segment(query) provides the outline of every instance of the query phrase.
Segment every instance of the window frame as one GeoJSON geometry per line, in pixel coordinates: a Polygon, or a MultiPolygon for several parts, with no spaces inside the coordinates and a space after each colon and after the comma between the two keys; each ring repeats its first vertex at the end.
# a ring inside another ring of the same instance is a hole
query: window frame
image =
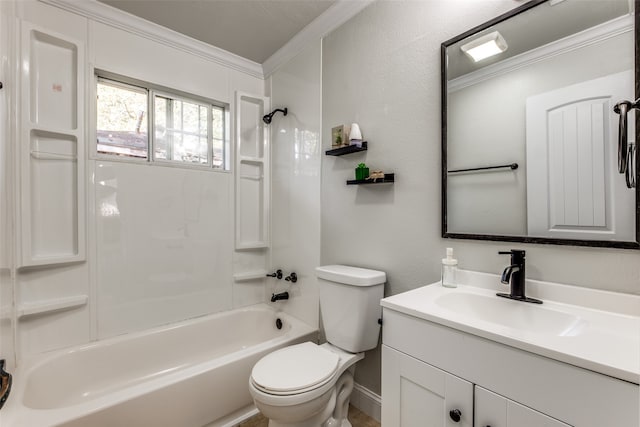
{"type": "Polygon", "coordinates": [[[146,88],[127,82],[115,80],[96,74],[95,81],[93,87],[93,95],[92,130],[93,134],[91,151],[89,151],[94,159],[115,159],[119,161],[124,161],[143,164],[149,163],[150,154],[149,149],[151,142],[151,138],[150,131],[151,129],[149,113],[149,92],[146,88]],[[98,111],[97,92],[97,86],[99,83],[144,94],[147,96],[147,154],[146,158],[130,156],[121,156],[100,152],[98,151],[97,134],[97,115],[98,111]]]}
{"type": "Polygon", "coordinates": [[[232,152],[229,120],[230,116],[230,104],[178,90],[146,82],[98,69],[93,69],[94,78],[91,92],[92,98],[92,146],[89,151],[91,159],[125,162],[170,167],[176,167],[227,173],[231,173],[231,150],[232,152]],[[131,157],[98,152],[97,145],[97,85],[100,81],[109,85],[147,94],[147,158],[131,157]],[[155,148],[156,144],[155,129],[155,100],[157,96],[207,107],[207,164],[202,164],[184,161],[156,158],[155,148]],[[213,127],[213,108],[222,109],[222,166],[214,166],[213,127]]]}
{"type": "Polygon", "coordinates": [[[213,138],[212,134],[213,128],[213,121],[212,104],[199,101],[181,96],[177,96],[169,92],[157,90],[151,90],[149,93],[153,107],[153,137],[151,140],[153,162],[162,164],[183,165],[188,165],[192,167],[208,169],[224,169],[224,167],[220,168],[213,167],[213,138]],[[207,164],[188,162],[170,159],[162,159],[156,157],[155,115],[156,97],[160,97],[206,107],[207,109],[207,164]]]}

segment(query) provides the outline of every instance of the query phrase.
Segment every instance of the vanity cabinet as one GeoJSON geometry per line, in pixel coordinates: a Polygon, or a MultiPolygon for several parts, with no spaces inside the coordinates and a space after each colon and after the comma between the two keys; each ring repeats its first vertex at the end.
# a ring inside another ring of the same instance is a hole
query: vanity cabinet
{"type": "Polygon", "coordinates": [[[497,394],[478,386],[475,386],[474,401],[474,416],[475,420],[474,427],[570,427],[568,424],[561,422],[541,413],[497,394]]]}
{"type": "Polygon", "coordinates": [[[383,345],[382,349],[383,365],[382,383],[383,387],[383,414],[382,421],[384,426],[411,427],[423,427],[427,425],[431,427],[449,426],[464,427],[570,427],[568,425],[467,381],[387,346],[383,345]]]}
{"type": "Polygon", "coordinates": [[[391,348],[383,345],[382,349],[383,365],[382,377],[383,393],[383,411],[382,422],[384,426],[409,427],[421,427],[428,426],[433,427],[448,426],[473,427],[473,384],[460,378],[391,348]],[[453,420],[459,417],[458,422],[453,420]]]}
{"type": "Polygon", "coordinates": [[[439,426],[456,427],[559,427],[564,426],[587,427],[637,427],[640,423],[639,407],[640,389],[638,385],[509,346],[437,323],[384,307],[383,312],[382,381],[382,426],[387,427],[439,426]],[[450,411],[460,410],[460,419],[457,423],[449,416],[450,411]]]}

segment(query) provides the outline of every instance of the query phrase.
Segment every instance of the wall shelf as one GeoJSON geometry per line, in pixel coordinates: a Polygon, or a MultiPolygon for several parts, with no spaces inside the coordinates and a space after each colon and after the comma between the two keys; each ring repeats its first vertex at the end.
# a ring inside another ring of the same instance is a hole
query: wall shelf
{"type": "Polygon", "coordinates": [[[325,154],[331,156],[340,156],[352,153],[359,152],[367,150],[367,141],[362,141],[362,148],[355,145],[351,145],[333,149],[325,151],[325,154]]]}
{"type": "Polygon", "coordinates": [[[384,179],[379,179],[374,181],[373,179],[355,180],[347,180],[347,185],[355,185],[378,184],[390,184],[395,182],[395,173],[384,173],[384,179]]]}

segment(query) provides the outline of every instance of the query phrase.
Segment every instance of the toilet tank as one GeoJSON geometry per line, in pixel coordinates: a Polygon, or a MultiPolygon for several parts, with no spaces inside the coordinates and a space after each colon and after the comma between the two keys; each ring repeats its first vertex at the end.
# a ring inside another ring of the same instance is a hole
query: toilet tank
{"type": "Polygon", "coordinates": [[[357,353],[375,348],[378,343],[380,328],[379,320],[381,316],[380,298],[383,299],[384,284],[386,280],[386,274],[380,271],[341,265],[329,265],[315,268],[319,281],[319,292],[321,319],[328,342],[348,352],[357,353]]]}

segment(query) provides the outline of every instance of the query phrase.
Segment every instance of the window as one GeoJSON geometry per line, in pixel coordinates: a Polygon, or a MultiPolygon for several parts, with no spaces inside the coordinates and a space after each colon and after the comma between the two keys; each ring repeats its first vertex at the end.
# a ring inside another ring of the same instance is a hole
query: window
{"type": "Polygon", "coordinates": [[[148,94],[146,90],[107,80],[99,79],[97,85],[97,149],[98,153],[145,159],[148,157],[148,147],[149,143],[147,117],[148,94]]]}
{"type": "Polygon", "coordinates": [[[178,93],[149,85],[145,88],[133,86],[113,80],[98,77],[97,90],[97,152],[101,154],[144,159],[150,162],[166,163],[228,169],[228,111],[226,107],[197,97],[178,93]],[[147,105],[151,105],[151,115],[147,114],[147,105]]]}

